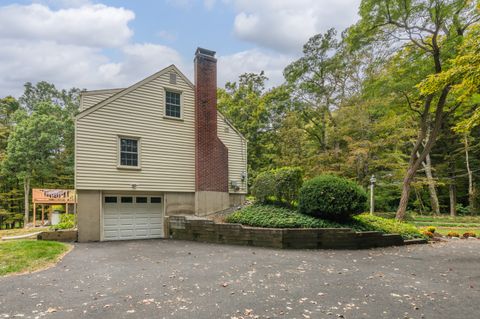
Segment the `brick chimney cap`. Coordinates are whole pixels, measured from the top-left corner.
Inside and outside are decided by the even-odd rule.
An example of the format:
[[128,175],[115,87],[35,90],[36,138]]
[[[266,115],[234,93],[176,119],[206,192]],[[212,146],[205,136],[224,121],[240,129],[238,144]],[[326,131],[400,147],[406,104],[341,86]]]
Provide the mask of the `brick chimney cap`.
[[215,51],[210,50],[199,47],[198,47],[195,54],[196,56],[201,55],[202,55],[214,58],[216,53]]

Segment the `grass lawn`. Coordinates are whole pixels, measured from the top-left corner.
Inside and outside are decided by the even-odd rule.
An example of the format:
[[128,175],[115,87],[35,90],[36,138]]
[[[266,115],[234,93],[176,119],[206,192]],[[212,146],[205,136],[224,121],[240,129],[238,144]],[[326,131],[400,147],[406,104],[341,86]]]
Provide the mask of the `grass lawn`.
[[301,214],[293,210],[270,205],[263,205],[255,204],[244,208],[226,217],[226,221],[232,223],[239,223],[245,225],[257,227],[276,228],[351,228],[357,231],[379,231],[383,233],[399,233],[404,239],[419,238],[425,238],[414,225],[385,218],[364,214],[353,217],[353,219],[347,223],[342,224]]
[[37,227],[35,228],[22,228],[14,229],[0,230],[0,240],[2,237],[17,236],[32,233],[38,232],[41,231],[45,231],[49,229],[48,227]]
[[459,233],[461,235],[467,232],[473,232],[480,236],[480,216],[463,216],[451,217],[446,215],[444,216],[413,216],[413,223],[419,228],[430,226],[434,226],[436,228],[436,232],[446,236],[450,231]]
[[63,243],[47,241],[25,240],[15,240],[11,241],[0,242],[0,276],[20,272],[29,272],[44,268],[53,263],[57,262],[62,254],[68,251],[69,247],[70,246]]

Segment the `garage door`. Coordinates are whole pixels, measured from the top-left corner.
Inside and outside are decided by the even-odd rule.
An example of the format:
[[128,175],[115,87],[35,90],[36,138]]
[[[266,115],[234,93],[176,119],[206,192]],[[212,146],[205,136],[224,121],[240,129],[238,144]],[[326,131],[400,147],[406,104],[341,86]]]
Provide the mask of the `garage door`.
[[160,196],[134,195],[105,195],[103,199],[103,240],[121,240],[136,239],[159,238],[163,238],[163,198]]

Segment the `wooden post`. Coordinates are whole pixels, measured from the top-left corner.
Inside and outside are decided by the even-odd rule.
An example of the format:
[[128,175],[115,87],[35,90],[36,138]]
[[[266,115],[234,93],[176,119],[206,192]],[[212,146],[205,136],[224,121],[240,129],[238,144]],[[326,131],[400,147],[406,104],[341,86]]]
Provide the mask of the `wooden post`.
[[44,224],[44,215],[45,209],[44,204],[42,204],[42,227]]
[[66,214],[70,213],[69,212],[69,206],[68,201],[65,205],[66,209]]
[[33,227],[36,227],[36,204],[34,201],[33,206]]

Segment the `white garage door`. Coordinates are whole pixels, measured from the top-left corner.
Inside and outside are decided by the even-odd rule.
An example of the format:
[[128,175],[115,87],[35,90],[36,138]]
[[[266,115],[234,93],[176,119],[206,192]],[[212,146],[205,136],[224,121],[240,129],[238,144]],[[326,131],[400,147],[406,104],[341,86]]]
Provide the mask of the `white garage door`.
[[136,239],[159,238],[163,238],[163,199],[161,196],[139,195],[105,195],[103,199],[103,240],[121,240]]

